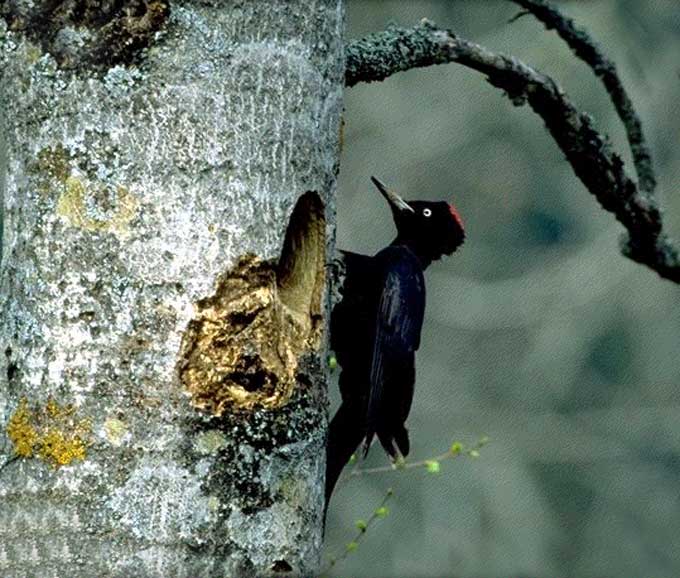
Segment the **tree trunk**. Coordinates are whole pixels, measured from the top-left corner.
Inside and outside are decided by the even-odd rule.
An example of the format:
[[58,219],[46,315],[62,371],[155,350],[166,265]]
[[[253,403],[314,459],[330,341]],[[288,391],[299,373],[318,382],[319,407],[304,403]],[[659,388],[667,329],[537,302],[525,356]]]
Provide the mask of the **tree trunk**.
[[0,289],[0,418],[5,442],[0,459],[0,576],[154,576],[193,577],[312,573],[318,564],[321,548],[326,416],[325,328],[327,303],[324,281],[326,254],[332,250],[339,125],[344,69],[342,47],[344,17],[342,0],[217,2],[190,0],[170,4],[134,2],[102,17],[86,2],[27,2],[12,0],[0,8],[0,89],[7,168],[3,193],[4,227]]

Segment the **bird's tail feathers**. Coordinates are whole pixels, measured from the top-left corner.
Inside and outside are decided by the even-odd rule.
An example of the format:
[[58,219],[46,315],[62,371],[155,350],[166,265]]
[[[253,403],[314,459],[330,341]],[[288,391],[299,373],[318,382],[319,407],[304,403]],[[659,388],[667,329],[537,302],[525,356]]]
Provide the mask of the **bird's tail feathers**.
[[355,408],[343,403],[333,418],[329,426],[329,436],[327,446],[327,459],[325,493],[327,507],[334,488],[344,468],[360,444],[366,433],[365,427],[359,417],[361,413]]
[[405,457],[409,454],[410,448],[410,442],[407,429],[405,426],[401,425],[395,433],[395,441],[401,455]]
[[[410,450],[410,443],[408,435],[408,431],[402,424],[395,429],[377,432],[378,438],[383,448],[390,456],[395,461],[399,455],[406,458]],[[368,446],[365,446],[365,453],[366,451]]]
[[370,431],[366,433],[366,435],[363,446],[363,453],[362,457],[365,459],[367,456],[371,447],[375,433],[374,431]]

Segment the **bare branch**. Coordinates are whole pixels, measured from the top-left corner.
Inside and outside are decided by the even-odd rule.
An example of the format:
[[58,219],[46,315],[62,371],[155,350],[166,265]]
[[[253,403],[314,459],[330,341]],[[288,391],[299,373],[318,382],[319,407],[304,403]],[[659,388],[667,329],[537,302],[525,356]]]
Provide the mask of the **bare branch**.
[[644,136],[641,122],[627,93],[617,73],[616,65],[603,53],[601,49],[585,30],[578,27],[573,20],[561,14],[559,10],[549,5],[543,0],[510,0],[523,7],[525,13],[531,13],[549,29],[554,29],[573,51],[575,55],[586,63],[603,83],[625,128],[637,175],[640,190],[647,193],[652,193],[657,185],[651,155]]
[[480,450],[489,443],[490,439],[484,435],[476,444],[469,448],[465,448],[460,442],[453,442],[450,448],[445,452],[430,458],[413,461],[407,461],[402,457],[386,466],[381,466],[370,468],[361,468],[358,464],[341,479],[341,482],[345,482],[354,477],[372,474],[406,470],[408,469],[423,468],[432,473],[438,473],[440,462],[458,458],[462,456],[466,456],[477,459],[480,455]]
[[615,215],[629,232],[622,251],[630,258],[649,267],[665,278],[680,284],[680,257],[677,250],[663,232],[660,210],[651,196],[638,190],[636,183],[626,175],[621,157],[612,151],[607,140],[594,129],[591,117],[579,111],[552,78],[538,72],[515,58],[494,53],[481,46],[458,37],[451,31],[439,28],[424,20],[420,25],[412,28],[392,28],[349,43],[346,49],[346,85],[351,86],[359,82],[378,81],[398,72],[420,67],[453,62],[458,63],[483,73],[490,84],[503,90],[515,105],[528,104],[544,121],[547,128],[570,163],[575,173],[604,208]]
[[514,16],[508,20],[508,24],[511,24],[517,21],[523,17],[531,14],[531,12],[527,10],[523,10],[519,12]]

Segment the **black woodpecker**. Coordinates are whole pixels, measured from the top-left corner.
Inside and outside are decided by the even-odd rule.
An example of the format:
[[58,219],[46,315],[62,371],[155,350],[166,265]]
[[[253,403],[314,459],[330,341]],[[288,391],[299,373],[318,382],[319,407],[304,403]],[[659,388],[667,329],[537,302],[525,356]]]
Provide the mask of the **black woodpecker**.
[[327,448],[326,507],[342,470],[360,443],[364,440],[364,458],[375,435],[392,459],[409,454],[409,438],[405,424],[412,402],[415,378],[415,352],[419,346],[425,306],[425,286],[423,272],[432,262],[452,253],[463,243],[465,237],[462,220],[454,207],[446,202],[405,201],[373,176],[372,181],[390,205],[398,235],[388,246],[373,256],[343,251],[341,262],[344,267],[344,281],[340,290],[342,298],[333,309],[331,317],[331,345],[342,371],[338,380],[343,402],[330,424]]

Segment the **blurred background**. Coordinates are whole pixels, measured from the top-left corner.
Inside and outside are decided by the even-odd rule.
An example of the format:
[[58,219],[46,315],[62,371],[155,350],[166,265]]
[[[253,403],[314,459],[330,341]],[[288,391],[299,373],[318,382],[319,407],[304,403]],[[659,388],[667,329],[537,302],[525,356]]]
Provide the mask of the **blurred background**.
[[[477,73],[454,64],[399,74],[383,82],[346,90],[344,147],[338,196],[338,247],[373,254],[390,241],[394,233],[390,212],[368,179],[375,174],[407,198],[454,201],[465,221],[468,237],[460,252],[428,269],[428,307],[418,362],[415,400],[409,421],[412,444],[410,460],[429,458],[446,451],[454,440],[470,446],[486,434],[492,440],[477,457],[442,462],[438,475],[423,468],[353,477],[338,488],[331,504],[326,535],[328,556],[340,555],[356,534],[355,521],[368,518],[391,486],[390,514],[371,527],[357,549],[328,573],[340,577],[680,577],[680,288],[622,257],[617,247],[622,228],[582,186],[535,114],[528,107],[516,108]],[[680,238],[680,5],[676,0],[583,0],[559,2],[564,10],[589,30],[615,61],[642,118],[658,169],[660,198],[669,232]],[[507,23],[520,10],[510,2],[491,0],[388,1],[349,0],[349,39],[382,29],[390,23],[412,25],[425,17],[493,50],[509,53],[554,76],[629,160],[624,133],[599,81],[558,39],[529,16]],[[360,467],[380,467],[389,463],[377,445]]]

